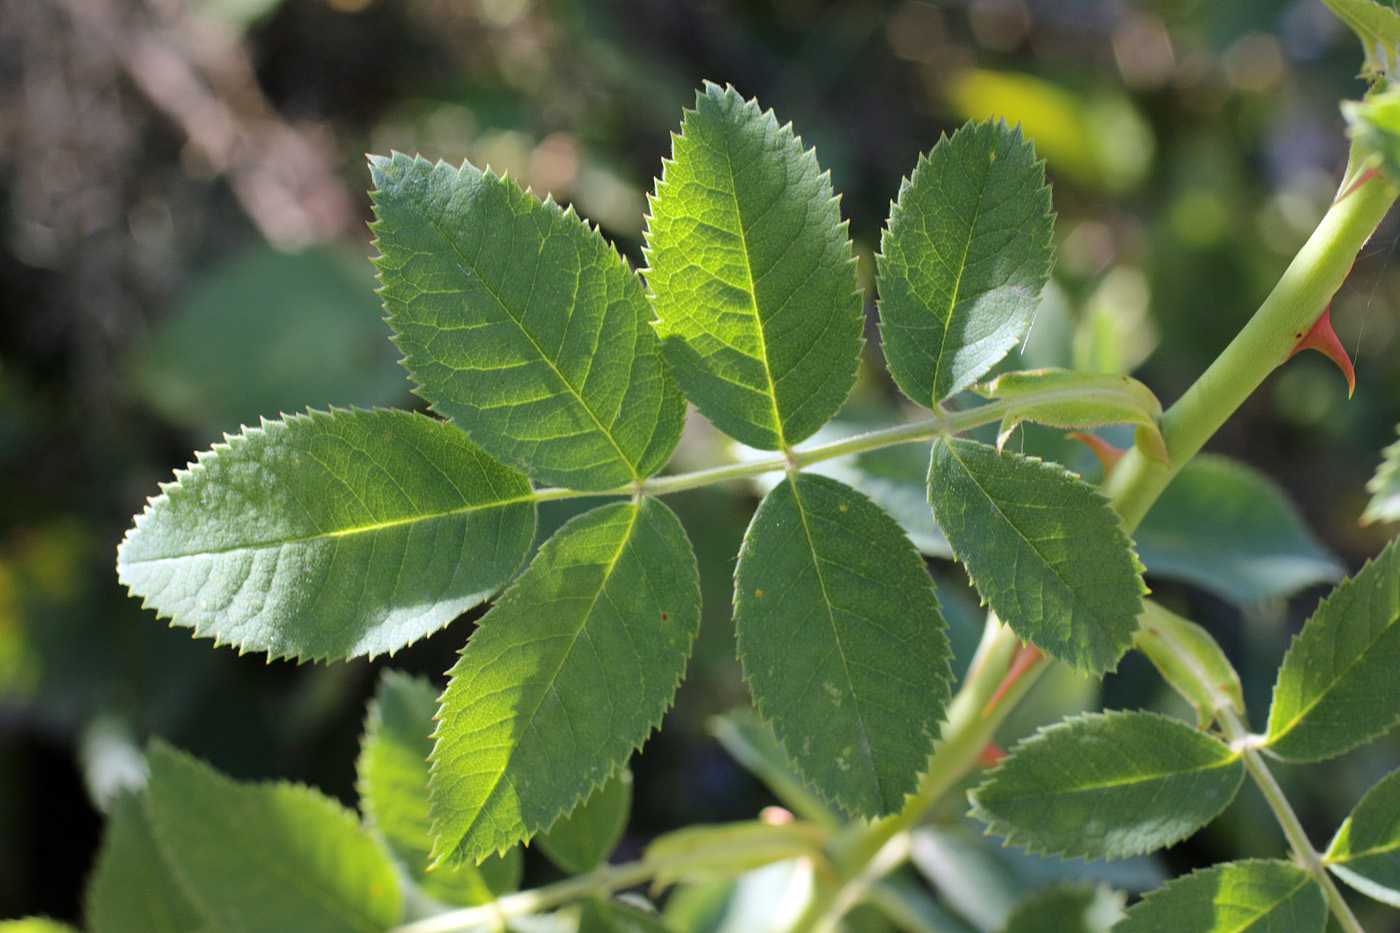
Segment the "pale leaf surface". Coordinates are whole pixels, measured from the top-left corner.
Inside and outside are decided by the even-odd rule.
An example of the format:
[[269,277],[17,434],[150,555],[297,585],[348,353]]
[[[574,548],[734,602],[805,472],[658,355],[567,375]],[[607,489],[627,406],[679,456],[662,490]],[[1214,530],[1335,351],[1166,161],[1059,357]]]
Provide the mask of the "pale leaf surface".
[[1280,487],[1260,471],[1222,456],[1200,454],[1184,465],[1134,533],[1140,558],[1149,573],[1195,584],[1236,605],[1251,605],[1267,599],[1284,598],[1316,583],[1340,581],[1346,571],[1310,532],[1300,513]]
[[85,919],[92,933],[198,933],[208,922],[187,896],[164,859],[144,812],[140,798],[132,794],[117,799],[108,820],[102,845],[86,891]]
[[633,749],[640,747],[672,701],[698,628],[700,604],[697,564],[684,530],[672,512],[656,499],[602,506],[573,519],[546,542],[530,566],[481,621],[453,670],[439,710],[429,792],[435,839],[434,856],[440,863],[479,859],[545,829],[620,770]]
[[1400,667],[1400,544],[1393,540],[1377,557],[1332,592],[1308,620],[1286,654],[1277,680],[1267,731],[1268,748],[1287,760],[1315,761],[1341,754],[1382,734],[1400,722],[1400,680],[1394,675]]
[[1353,29],[1363,46],[1366,72],[1374,74],[1394,74],[1400,54],[1400,14],[1394,8],[1394,3],[1371,0],[1324,0],[1334,13]]
[[425,416],[396,411],[337,410],[297,415],[251,428],[204,453],[151,501],[118,550],[118,577],[149,606],[199,635],[278,658],[323,659],[390,653],[439,629],[501,588],[521,564],[534,534],[534,508],[527,479],[490,459],[453,427]]
[[1372,497],[1362,516],[1363,523],[1400,521],[1400,440],[1384,449],[1383,458],[1375,474],[1365,488]]
[[469,906],[487,902],[518,887],[522,871],[522,853],[519,847],[510,848],[503,856],[488,856],[479,866],[466,863],[429,869],[432,839],[428,813],[428,758],[433,748],[432,734],[439,690],[426,680],[389,669],[384,675],[369,708],[357,766],[357,786],[366,822],[377,833],[410,880],[431,897],[450,904]]
[[768,450],[794,445],[814,432],[833,416],[855,383],[864,320],[851,245],[828,177],[790,129],[730,88],[707,84],[685,116],[651,203],[647,234],[647,280],[667,363],[689,399],[719,428],[747,445]]
[[162,852],[189,894],[218,929],[230,933],[264,933],[269,930],[296,930],[305,933],[375,933],[389,929],[399,918],[401,894],[389,859],[349,810],[307,786],[284,783],[242,784],[220,774],[209,766],[158,741],[147,752],[151,774],[146,803],[147,814]]
[[1096,676],[1114,668],[1133,639],[1145,589],[1140,578],[1141,569],[1115,512],[1098,492],[1060,466],[971,441],[944,437],[934,443],[928,491],[935,519],[985,601],[1017,635],[1080,670]]
[[1157,421],[1163,412],[1159,400],[1144,384],[1125,375],[1075,372],[1063,369],[1041,369],[1005,373],[986,385],[973,387],[980,395],[1003,402],[1008,406],[998,436],[998,448],[1002,446],[1018,424],[1026,420],[1059,428],[1086,428],[1119,423],[1137,425],[1141,430],[1143,451],[1164,464],[1168,454]]
[[537,837],[535,842],[552,863],[568,874],[582,874],[605,862],[620,840],[630,818],[632,798],[632,773],[625,768],[567,814],[555,822],[546,833]]
[[371,159],[381,295],[405,362],[424,399],[489,453],[544,482],[577,489],[605,490],[646,477],[665,464],[678,440],[684,417],[683,398],[662,367],[643,285],[616,251],[572,212],[535,199],[512,182],[465,164],[459,169],[397,154]]
[[1400,770],[1389,774],[1367,792],[1336,833],[1325,856],[1328,868],[1358,891],[1390,905],[1400,907]]
[[1141,901],[1128,909],[1126,918],[1113,928],[1113,933],[1323,933],[1329,917],[1322,889],[1301,868],[1283,861],[1250,860],[1221,864],[1172,880],[1163,887],[1147,894]]
[[869,816],[897,811],[914,788],[940,729],[949,692],[949,648],[932,581],[923,561],[894,521],[862,494],[828,477],[800,474],[775,486],[760,505],[741,548],[735,578],[735,621],[739,655],[760,713],[770,722],[793,763],[813,787],[851,812]]
[[929,408],[977,381],[1022,338],[1030,326],[1051,267],[1053,218],[1043,165],[1019,130],[991,122],[965,125],[923,157],[901,189],[882,238],[877,280],[882,346],[892,377],[909,398]]
[[1113,712],[1081,715],[1046,728],[1018,744],[973,793],[973,815],[988,823],[990,830],[1031,851],[1089,858],[1118,858],[1153,851],[1184,839],[1215,818],[1231,802],[1243,779],[1245,769],[1239,755],[1222,742],[1175,719],[1147,712]]

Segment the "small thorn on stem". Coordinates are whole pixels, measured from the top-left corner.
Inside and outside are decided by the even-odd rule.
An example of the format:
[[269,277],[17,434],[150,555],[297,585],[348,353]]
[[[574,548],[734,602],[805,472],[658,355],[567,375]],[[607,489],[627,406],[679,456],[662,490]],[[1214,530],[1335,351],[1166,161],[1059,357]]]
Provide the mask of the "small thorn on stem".
[[994,766],[1006,757],[1006,752],[993,742],[989,741],[979,755],[976,761],[977,766],[984,767],[989,767]]
[[1066,437],[1080,441],[1087,445],[1100,462],[1105,479],[1126,451],[1112,445],[1097,435],[1086,432],[1070,432]]
[[1334,203],[1339,202],[1354,192],[1359,188],[1378,174],[1380,170],[1379,166],[1374,166],[1360,173],[1356,179],[1336,196]]
[[1290,353],[1289,358],[1304,349],[1314,349],[1324,354],[1339,367],[1347,378],[1349,389],[1349,399],[1355,392],[1355,374],[1352,362],[1334,331],[1330,319],[1330,304],[1321,314],[1306,333],[1298,335],[1298,342]]
[[999,703],[1020,678],[1045,656],[1033,643],[1028,642],[1019,648],[1009,663],[1006,675],[984,707],[982,715],[987,716]]

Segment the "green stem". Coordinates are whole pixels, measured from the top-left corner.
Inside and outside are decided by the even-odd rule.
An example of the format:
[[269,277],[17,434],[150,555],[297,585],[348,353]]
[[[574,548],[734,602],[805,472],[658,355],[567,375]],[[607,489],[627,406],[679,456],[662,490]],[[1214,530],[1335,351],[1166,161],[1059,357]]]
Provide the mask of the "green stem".
[[1324,866],[1321,855],[1314,849],[1289,801],[1255,745],[1255,737],[1251,736],[1238,716],[1231,709],[1222,709],[1219,716],[1219,721],[1232,744],[1242,749],[1243,761],[1252,778],[1263,794],[1290,844],[1297,862],[1322,888],[1329,908],[1343,929],[1351,933],[1365,933]]
[[[1325,309],[1363,247],[1397,196],[1396,188],[1377,175],[1334,202],[1315,231],[1295,257],[1269,296],[1241,331],[1186,393],[1161,416],[1160,424],[1170,460],[1166,466],[1145,456],[1135,447],[1127,452],[1106,481],[1104,490],[1123,518],[1126,531],[1132,532],[1173,477],[1274,369],[1283,363]],[[1342,186],[1345,191],[1351,183],[1350,177]]]
[[[943,434],[954,434],[1003,419],[1009,406],[1007,402],[996,401],[970,409],[940,414],[931,418],[868,432],[807,448],[794,449],[787,455],[780,454],[674,475],[653,477],[642,481],[641,493],[658,497],[731,480],[749,478],[771,472],[806,466],[837,457],[905,443],[928,440]],[[604,491],[582,491],[552,487],[535,490],[532,497],[535,502],[595,496],[631,496],[637,493],[638,486],[630,484]]]

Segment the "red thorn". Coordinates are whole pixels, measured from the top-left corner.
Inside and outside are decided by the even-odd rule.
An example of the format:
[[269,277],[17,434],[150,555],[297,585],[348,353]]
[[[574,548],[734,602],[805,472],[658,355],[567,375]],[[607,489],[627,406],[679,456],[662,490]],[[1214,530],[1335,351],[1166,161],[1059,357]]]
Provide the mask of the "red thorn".
[[1336,196],[1334,203],[1339,202],[1355,191],[1380,172],[1379,166],[1373,166],[1360,174],[1354,182]]
[[1330,321],[1330,304],[1320,315],[1306,334],[1299,335],[1298,342],[1290,353],[1289,358],[1303,349],[1313,349],[1322,353],[1335,363],[1343,372],[1347,379],[1349,388],[1349,399],[1355,392],[1355,376],[1353,364],[1335,333]]
[[979,755],[976,761],[976,765],[982,767],[988,767],[996,765],[1006,756],[1006,752],[993,742],[989,741]]
[[1088,446],[1100,462],[1105,478],[1109,474],[1125,452],[1125,450],[1115,447],[1097,435],[1086,432],[1072,432],[1066,435],[1069,438],[1079,440]]
[[982,713],[983,717],[991,712],[1020,678],[1045,656],[1033,643],[1028,642],[1019,648],[1008,666],[1007,673],[984,708]]

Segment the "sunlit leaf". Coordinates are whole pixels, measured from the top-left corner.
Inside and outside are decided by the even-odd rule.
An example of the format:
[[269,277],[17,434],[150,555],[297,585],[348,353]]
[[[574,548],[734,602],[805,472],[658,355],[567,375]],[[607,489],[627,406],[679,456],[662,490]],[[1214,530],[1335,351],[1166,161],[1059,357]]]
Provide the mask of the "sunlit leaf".
[[604,490],[649,476],[667,462],[683,426],[684,400],[663,369],[642,283],[599,233],[553,203],[540,203],[512,182],[464,164],[460,170],[397,154],[371,158],[381,294],[406,365],[425,399],[489,453],[541,481],[577,489]]
[[697,564],[685,532],[673,513],[656,499],[604,505],[573,519],[546,542],[528,569],[482,619],[454,668],[441,704],[430,782],[430,816],[435,837],[434,856],[439,862],[476,861],[547,828],[620,770],[629,756],[659,724],[681,678],[698,627],[700,606]]
[[689,399],[722,430],[749,446],[770,450],[793,445],[813,433],[835,414],[854,384],[864,322],[852,249],[828,177],[790,129],[730,88],[707,84],[686,116],[653,197],[647,232],[648,281],[667,364]]
[[1183,876],[1150,893],[1127,911],[1127,917],[1114,928],[1114,933],[1322,933],[1329,917],[1322,889],[1303,869],[1282,861],[1250,860],[1222,864]]
[[1090,858],[1116,858],[1152,851],[1182,840],[1215,818],[1231,802],[1244,777],[1241,756],[1222,742],[1175,719],[1145,712],[1111,712],[1078,716],[1044,729],[1017,745],[973,794],[973,815],[988,823],[990,830],[1032,851]]
[[1400,770],[1389,774],[1368,791],[1337,831],[1325,855],[1328,868],[1358,891],[1390,905],[1400,907]]
[[1400,680],[1394,675],[1400,664],[1400,544],[1393,540],[1378,556],[1332,592],[1303,627],[1286,654],[1275,687],[1267,734],[1269,750],[1285,759],[1311,761],[1335,756],[1378,736],[1400,722]]
[[439,690],[426,680],[391,670],[385,672],[369,709],[357,767],[357,787],[367,823],[384,841],[406,876],[428,895],[449,904],[472,905],[486,903],[518,886],[522,871],[522,854],[519,847],[511,848],[502,856],[489,856],[479,865],[461,864],[429,870],[432,837],[428,814],[428,758],[433,748],[432,734]]
[[285,783],[240,784],[197,760],[156,741],[147,752],[151,773],[146,811],[161,849],[186,891],[219,930],[252,933],[279,930],[373,933],[386,930],[398,920],[401,896],[389,859],[365,832],[354,814],[310,787]]
[[395,411],[335,411],[265,422],[202,454],[152,501],[118,549],[118,577],[149,606],[200,636],[271,656],[304,659],[374,655],[394,651],[436,631],[504,586],[523,560],[534,532],[534,508],[527,479],[491,460],[450,425],[419,415]]
[[998,400],[1007,406],[998,435],[998,447],[1002,446],[1018,424],[1026,420],[1061,428],[1084,428],[1121,423],[1134,424],[1140,428],[1139,443],[1147,454],[1160,462],[1166,463],[1167,451],[1156,420],[1162,415],[1161,403],[1145,385],[1125,375],[1084,373],[1058,369],[1009,372],[975,390],[984,397]]
[[964,126],[950,138],[943,138],[903,184],[882,239],[877,282],[883,351],[892,377],[908,397],[929,408],[977,381],[1026,334],[1049,274],[1052,255],[1050,193],[1031,144],[1000,122]]

